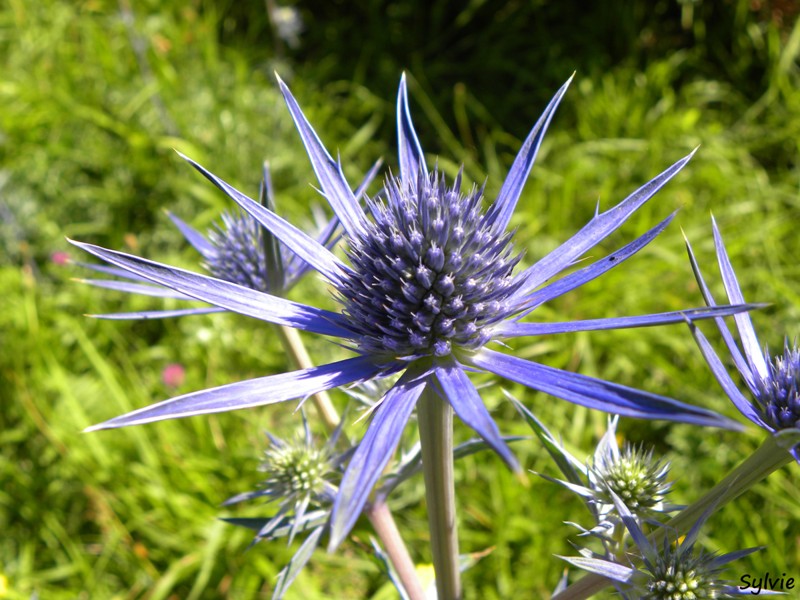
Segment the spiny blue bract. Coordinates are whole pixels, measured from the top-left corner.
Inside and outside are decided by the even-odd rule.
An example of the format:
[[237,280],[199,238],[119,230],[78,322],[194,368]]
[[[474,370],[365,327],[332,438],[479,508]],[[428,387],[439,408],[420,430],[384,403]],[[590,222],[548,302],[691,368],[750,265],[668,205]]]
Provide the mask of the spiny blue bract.
[[429,176],[422,173],[410,184],[393,177],[386,178],[385,198],[377,197],[366,202],[374,220],[366,223],[361,236],[351,238],[349,255],[354,274],[341,280],[340,297],[359,337],[358,344],[361,352],[396,356],[447,355],[456,347],[476,350],[489,340],[491,326],[505,319],[514,310],[507,300],[514,290],[511,274],[521,255],[513,256],[512,234],[503,232],[481,209],[482,189],[473,187],[468,194],[462,196],[460,172],[451,188],[447,186],[443,176],[435,169]]
[[765,356],[770,374],[765,378],[757,380],[757,392],[756,396],[766,422],[777,430],[791,428],[800,428],[800,351],[797,347],[791,348],[786,342],[783,355],[777,355],[770,362],[768,354]]

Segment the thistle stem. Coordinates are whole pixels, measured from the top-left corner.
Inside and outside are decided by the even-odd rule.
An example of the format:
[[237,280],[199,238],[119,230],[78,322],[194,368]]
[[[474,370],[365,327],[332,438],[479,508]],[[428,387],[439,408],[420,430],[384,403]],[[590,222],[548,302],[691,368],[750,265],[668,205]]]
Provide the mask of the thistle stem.
[[[714,513],[723,506],[738,497],[781,467],[791,462],[793,458],[787,450],[779,445],[773,436],[768,436],[758,449],[702,497],[679,513],[666,524],[667,529],[677,530],[682,534],[688,531],[710,506],[716,503]],[[659,537],[663,538],[663,532]]]
[[[276,327],[281,339],[282,344],[296,366],[301,369],[306,369],[314,366],[296,329],[282,326]],[[333,431],[339,425],[340,417],[326,391],[315,393],[311,398],[319,414],[329,431]]]
[[[414,563],[410,556],[407,548],[401,537],[395,521],[386,503],[381,501],[368,508],[366,513],[388,556],[410,600],[424,600],[425,596],[422,586],[417,576]],[[296,329],[278,326],[277,330],[285,349],[297,367],[303,369],[314,366]],[[341,421],[328,393],[323,391],[310,397],[329,431],[334,431]]]
[[[684,509],[662,527],[649,536],[652,543],[658,545],[667,533],[672,532],[682,535],[689,531],[694,524],[713,504],[715,512],[751,488],[779,468],[791,462],[793,458],[785,448],[781,447],[773,436],[769,436],[758,449],[702,497]],[[571,585],[565,590],[553,596],[551,600],[585,600],[613,583],[608,579],[596,574],[590,574]]]
[[452,407],[439,397],[428,384],[417,404],[423,468],[431,543],[437,590],[439,600],[459,600],[462,594],[460,576],[454,481]]
[[409,600],[426,600],[425,592],[417,576],[414,564],[403,541],[389,508],[385,502],[379,501],[369,507],[365,512],[371,523],[394,567],[398,577],[405,590]]

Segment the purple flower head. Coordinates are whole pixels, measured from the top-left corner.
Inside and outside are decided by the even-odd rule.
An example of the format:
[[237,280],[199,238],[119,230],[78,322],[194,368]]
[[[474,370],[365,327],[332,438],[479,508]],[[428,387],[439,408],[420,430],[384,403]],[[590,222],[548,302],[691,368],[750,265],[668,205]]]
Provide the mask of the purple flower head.
[[[222,224],[217,223],[205,238],[171,213],[170,217],[189,241],[205,259],[205,266],[212,276],[256,290],[282,296],[289,292],[299,280],[312,269],[309,264],[281,245],[273,233],[247,212],[225,212],[222,216]],[[314,239],[330,251],[340,239],[338,217],[318,226]],[[269,164],[265,162],[261,182],[259,200],[261,205],[274,212],[276,205]],[[360,197],[374,178],[381,164],[380,159],[372,167],[354,193],[355,197]]]
[[444,357],[457,349],[476,350],[491,340],[491,327],[519,311],[520,302],[511,300],[516,289],[511,273],[521,257],[513,256],[510,233],[506,233],[481,210],[482,191],[474,188],[466,195],[461,194],[460,175],[452,186],[446,186],[443,175],[436,171],[430,174],[420,173],[408,183],[393,176],[386,181],[386,199],[371,199],[366,206],[373,217],[350,242],[349,256],[354,275],[341,278],[340,298],[358,336],[357,342],[360,352],[409,359],[429,355]]
[[[239,212],[226,212],[221,215],[223,225],[215,224],[215,230],[210,231],[208,237],[211,248],[204,254],[207,270],[215,277],[247,287],[267,292],[279,292],[286,289],[286,282],[282,280],[278,286],[271,286],[266,253],[262,251],[264,238],[260,224],[247,214]],[[273,291],[271,287],[279,287]]]
[[800,390],[798,386],[800,375],[800,352],[796,345],[790,348],[788,340],[784,340],[784,353],[770,358],[767,351],[764,356],[767,363],[768,374],[766,378],[761,378],[756,382],[758,389],[756,398],[764,420],[773,430],[794,429],[800,429]]
[[455,413],[514,469],[518,464],[466,373],[473,370],[486,371],[581,405],[626,416],[663,419],[713,426],[736,427],[733,422],[709,411],[646,392],[554,368],[490,349],[488,342],[525,336],[685,322],[686,318],[732,315],[752,306],[703,308],[652,315],[554,323],[522,322],[538,306],[582,285],[621,263],[654,239],[670,223],[671,215],[647,233],[609,255],[563,277],[555,278],[621,225],[679,171],[692,155],[685,157],[606,212],[596,213],[580,231],[529,268],[513,273],[517,261],[506,230],[545,133],[568,84],[559,90],[524,142],[499,193],[483,213],[481,191],[461,192],[460,177],[450,186],[436,170],[429,172],[411,120],[404,75],[397,98],[399,174],[386,180],[385,189],[362,208],[337,161],[327,152],[286,85],[279,83],[324,195],[342,226],[349,265],[318,241],[189,159],[191,164],[300,258],[326,278],[343,305],[341,312],[326,311],[229,282],[83,243],[75,244],[100,258],[149,281],[195,299],[265,321],[337,338],[357,355],[335,363],[260,378],[187,394],[110,420],[91,429],[104,429],[283,402],[343,385],[400,374],[376,406],[368,428],[343,477],[331,516],[331,547],[337,546],[351,529],[398,444],[418,399],[426,388],[451,405]]
[[[692,332],[715,377],[736,407],[747,419],[773,434],[793,430],[800,434],[800,351],[795,344],[792,348],[786,338],[783,353],[771,357],[767,349],[762,349],[748,314],[736,314],[735,321],[739,344],[722,319],[715,319],[717,325],[734,364],[747,388],[751,399],[747,398],[733,381],[722,362],[702,332],[689,321]],[[744,302],[742,293],[715,220],[711,218],[719,267],[728,299],[734,303]],[[716,303],[703,278],[691,247],[687,239],[687,249],[698,284],[709,307],[715,307]],[[800,461],[800,446],[796,446],[790,450],[796,460]]]

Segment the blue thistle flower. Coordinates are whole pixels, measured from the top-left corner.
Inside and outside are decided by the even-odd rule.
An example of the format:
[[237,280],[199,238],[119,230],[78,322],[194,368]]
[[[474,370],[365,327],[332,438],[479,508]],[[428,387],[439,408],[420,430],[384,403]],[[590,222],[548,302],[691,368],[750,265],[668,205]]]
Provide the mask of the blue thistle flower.
[[532,266],[513,274],[517,261],[506,230],[546,130],[569,82],[558,91],[524,142],[495,201],[483,213],[481,188],[461,193],[460,176],[449,186],[436,169],[429,173],[410,117],[405,76],[401,78],[398,100],[399,175],[387,178],[383,192],[362,208],[344,176],[341,165],[325,149],[286,85],[279,83],[324,194],[342,225],[351,265],[346,264],[322,244],[188,158],[188,162],[332,284],[344,309],[337,314],[231,283],[77,241],[78,246],[117,267],[198,300],[265,321],[343,340],[357,355],[335,363],[245,381],[183,395],[110,420],[89,429],[104,429],[277,403],[351,383],[401,374],[374,410],[370,424],[343,477],[332,513],[331,546],[336,547],[350,531],[393,452],[423,390],[428,387],[451,405],[457,415],[514,469],[518,465],[465,371],[486,371],[584,406],[628,416],[665,419],[710,426],[737,427],[732,421],[706,410],[646,392],[546,366],[487,348],[490,341],[526,336],[683,322],[687,317],[722,316],[753,308],[748,306],[704,308],[651,315],[558,323],[520,322],[522,318],[543,303],[576,288],[623,262],[654,239],[670,223],[672,216],[616,252],[562,278],[550,281],[622,224],[688,163],[689,154],[606,212],[598,213],[575,235]]
[[[261,225],[246,213],[239,212],[235,213],[225,212],[222,216],[223,227],[215,223],[215,230],[210,231],[208,237],[210,244],[209,250],[203,253],[206,260],[206,267],[212,276],[250,288],[268,292],[275,287],[270,284],[266,253],[260,251],[264,241]],[[289,282],[283,280],[276,291],[285,290]],[[283,279],[279,271],[279,279]]]
[[[702,353],[718,382],[736,407],[747,419],[776,436],[795,441],[800,433],[800,350],[795,343],[791,348],[786,338],[783,353],[772,356],[766,348],[762,349],[749,315],[739,314],[734,317],[741,348],[722,319],[716,319],[716,323],[736,368],[749,391],[750,400],[741,392],[705,336],[690,320],[689,325]],[[743,296],[716,222],[712,217],[713,233],[718,262],[727,296],[731,302],[743,302]],[[687,249],[694,273],[707,305],[712,308],[717,305],[703,278],[690,244],[686,239]],[[795,445],[789,452],[800,463],[800,445]]]
[[[239,210],[233,212],[223,212],[220,223],[215,223],[208,235],[204,235],[172,213],[167,214],[185,238],[203,258],[203,265],[213,277],[273,295],[284,296],[312,269],[310,265],[282,246],[273,234],[247,212]],[[130,293],[192,301],[193,297],[160,285],[124,269],[78,262],[83,267],[129,281],[82,279],[83,283]],[[222,308],[201,307],[183,309],[103,314],[92,317],[110,319],[149,319],[224,312]],[[314,239],[330,251],[340,239],[338,218],[334,217],[319,227]],[[259,202],[271,211],[275,211],[275,196],[268,163],[265,162],[259,192]],[[354,193],[355,198],[361,197],[376,175],[381,164],[380,159],[372,166]]]
[[374,220],[364,224],[358,236],[350,239],[349,259],[355,276],[342,277],[339,287],[340,300],[356,334],[360,352],[412,360],[425,356],[448,357],[455,349],[474,350],[484,346],[491,338],[492,327],[519,311],[518,302],[511,300],[516,288],[511,274],[521,256],[512,256],[511,234],[481,211],[482,190],[474,188],[464,196],[461,192],[460,173],[452,186],[447,186],[443,177],[436,169],[430,174],[421,171],[409,181],[389,176],[384,189],[386,197],[368,200],[367,207]]

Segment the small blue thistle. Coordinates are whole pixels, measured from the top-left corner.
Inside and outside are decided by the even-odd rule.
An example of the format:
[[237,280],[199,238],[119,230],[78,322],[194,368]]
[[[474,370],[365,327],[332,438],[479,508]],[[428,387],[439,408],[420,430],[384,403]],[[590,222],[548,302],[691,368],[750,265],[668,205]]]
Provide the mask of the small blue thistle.
[[759,392],[756,396],[763,418],[767,424],[775,430],[794,429],[800,429],[800,389],[798,385],[800,381],[800,351],[795,343],[791,348],[785,338],[783,355],[775,355],[771,359],[767,350],[764,355],[768,370],[767,377],[758,379],[756,383]]
[[[720,385],[736,407],[747,419],[776,436],[791,435],[785,439],[796,438],[800,433],[800,353],[796,343],[790,347],[788,339],[784,339],[784,352],[772,357],[766,348],[762,350],[750,317],[744,313],[734,317],[741,348],[722,319],[716,319],[716,323],[735,366],[749,391],[750,400],[741,392],[703,333],[690,320],[689,325],[703,355]],[[713,232],[718,262],[727,296],[733,302],[743,302],[743,296],[716,222],[712,217]],[[696,279],[708,306],[715,307],[716,303],[702,276],[690,244],[687,239],[686,246]],[[792,456],[800,463],[800,445],[795,445],[791,450]]]
[[[215,278],[273,295],[284,296],[312,269],[308,263],[286,249],[272,233],[247,212],[239,210],[231,212],[223,212],[220,223],[215,223],[208,234],[204,235],[175,215],[168,212],[170,218],[185,238],[203,258],[203,266]],[[130,293],[192,301],[194,297],[160,285],[127,270],[79,262],[82,267],[127,280],[81,279],[83,283]],[[98,318],[115,319],[151,319],[222,312],[226,309],[201,307],[183,309],[91,315]],[[341,238],[338,218],[334,217],[319,225],[314,239],[330,251]],[[271,211],[275,211],[275,196],[269,165],[265,161],[259,192],[259,203]],[[356,198],[360,197],[375,178],[382,161],[378,160],[372,166],[354,193]]]
[[[221,217],[223,225],[215,224],[215,229],[209,232],[208,239],[213,250],[204,253],[207,269],[212,276],[253,289],[269,292],[271,287],[269,279],[266,253],[261,250],[264,242],[261,225],[246,213],[239,212],[235,213],[224,212]],[[278,291],[285,289],[282,285]]]
[[384,189],[363,208],[341,170],[321,142],[286,85],[278,82],[325,196],[340,222],[350,265],[342,261],[328,248],[191,160],[187,160],[300,258],[325,277],[342,303],[342,312],[326,311],[232,283],[83,243],[75,245],[139,277],[226,310],[341,340],[357,355],[335,363],[259,378],[184,395],[110,420],[90,429],[111,428],[277,403],[356,382],[400,375],[375,408],[368,430],[350,460],[334,504],[331,525],[331,547],[335,547],[347,536],[391,457],[423,391],[436,394],[515,470],[518,464],[466,373],[472,370],[486,371],[584,406],[628,416],[664,419],[711,426],[736,427],[734,423],[709,411],[635,389],[553,368],[488,348],[490,342],[525,336],[675,323],[688,319],[734,314],[753,306],[715,307],[640,316],[557,323],[521,322],[537,307],[597,277],[631,257],[665,229],[672,216],[617,251],[561,278],[556,278],[623,223],[685,166],[691,155],[680,160],[613,208],[595,215],[579,232],[533,265],[514,274],[517,261],[508,226],[545,132],[569,83],[560,88],[524,142],[498,195],[483,212],[481,189],[461,194],[460,176],[449,186],[436,169],[429,173],[410,115],[405,76],[401,78],[397,101],[399,175],[386,178]]
[[[222,224],[216,223],[206,238],[172,213],[170,217],[186,238],[204,258],[204,265],[212,276],[252,289],[280,296],[286,295],[313,267],[283,246],[271,231],[245,211],[222,213]],[[331,251],[341,237],[338,217],[334,217],[318,226],[314,238],[320,244]],[[275,196],[269,165],[265,162],[260,186],[259,203],[274,213],[276,207]],[[381,165],[380,159],[372,166],[354,193],[355,198],[360,198],[374,179]]]

